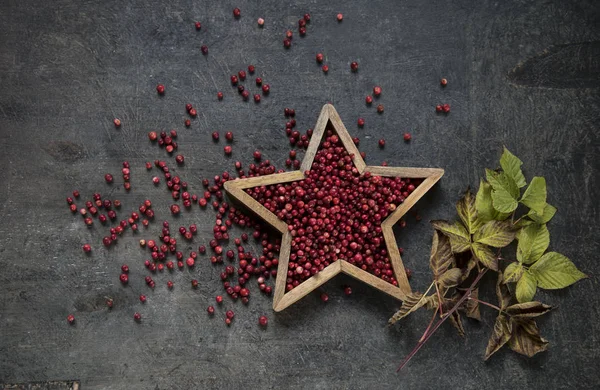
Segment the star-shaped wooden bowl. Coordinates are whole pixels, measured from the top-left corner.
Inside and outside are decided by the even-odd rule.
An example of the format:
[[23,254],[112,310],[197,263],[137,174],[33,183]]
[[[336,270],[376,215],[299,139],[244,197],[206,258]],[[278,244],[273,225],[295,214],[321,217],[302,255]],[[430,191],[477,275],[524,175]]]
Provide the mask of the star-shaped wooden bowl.
[[[273,310],[278,311],[283,310],[340,273],[345,273],[374,287],[400,300],[404,299],[411,290],[393,232],[392,227],[444,174],[444,170],[436,168],[416,168],[377,166],[367,166],[335,109],[331,104],[325,104],[322,109],[313,132],[312,137],[299,170],[256,177],[227,181],[224,186],[229,195],[248,207],[266,222],[282,234],[278,268],[274,295]],[[245,189],[303,180],[305,171],[310,170],[321,141],[327,129],[334,130],[348,153],[354,156],[354,164],[361,175],[365,172],[381,176],[423,179],[422,183],[380,224],[395,277],[398,283],[396,286],[342,259],[335,261],[291,290],[286,293],[286,276],[288,268],[292,237],[286,224],[243,190]]]

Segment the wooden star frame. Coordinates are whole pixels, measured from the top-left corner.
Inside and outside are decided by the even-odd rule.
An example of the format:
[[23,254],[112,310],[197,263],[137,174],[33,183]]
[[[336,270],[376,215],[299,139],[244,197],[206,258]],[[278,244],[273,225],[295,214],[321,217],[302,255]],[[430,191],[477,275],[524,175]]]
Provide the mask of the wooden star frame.
[[[229,195],[236,199],[254,212],[266,222],[282,234],[278,268],[274,294],[273,310],[277,312],[286,308],[299,300],[338,274],[345,273],[383,292],[400,300],[404,300],[411,290],[392,228],[395,223],[443,176],[445,170],[436,168],[417,168],[374,166],[367,166],[333,105],[325,104],[322,109],[314,129],[312,137],[299,170],[262,176],[227,181],[224,186]],[[381,224],[382,231],[398,287],[342,259],[337,260],[315,275],[304,281],[290,291],[286,293],[286,282],[292,238],[286,223],[281,220],[243,190],[245,189],[303,180],[305,171],[310,170],[321,141],[327,129],[333,129],[350,155],[354,155],[354,164],[361,175],[367,171],[374,175],[389,177],[416,178],[424,180]]]

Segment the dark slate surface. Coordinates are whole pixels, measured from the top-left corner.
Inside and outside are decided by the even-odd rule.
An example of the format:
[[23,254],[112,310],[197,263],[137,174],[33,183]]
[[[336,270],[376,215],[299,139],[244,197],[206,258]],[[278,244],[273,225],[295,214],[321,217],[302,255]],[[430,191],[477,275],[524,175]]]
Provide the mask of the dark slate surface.
[[[83,389],[293,388],[334,389],[415,388],[597,388],[599,350],[598,245],[599,70],[600,8],[597,1],[320,1],[205,2],[184,0],[163,2],[5,0],[0,3],[0,167],[0,268],[0,383],[80,379]],[[502,350],[486,364],[481,359],[495,314],[487,311],[481,323],[467,323],[465,340],[445,326],[399,376],[394,368],[417,341],[428,319],[424,312],[389,330],[385,323],[399,303],[341,276],[325,286],[332,299],[324,306],[315,293],[279,315],[270,312],[271,301],[256,291],[248,307],[226,301],[237,313],[234,325],[227,329],[220,318],[208,319],[204,308],[221,289],[217,270],[205,262],[194,271],[174,274],[175,291],[166,291],[166,276],[157,277],[158,285],[143,308],[136,297],[143,290],[143,254],[130,232],[109,252],[100,248],[101,228],[86,229],[67,209],[64,198],[76,187],[88,198],[95,190],[121,198],[127,211],[149,196],[156,206],[158,220],[167,215],[168,193],[151,185],[142,163],[166,156],[145,139],[149,129],[179,128],[181,152],[188,156],[185,167],[177,170],[200,192],[200,179],[230,169],[234,158],[248,162],[255,147],[281,166],[289,148],[283,133],[283,107],[295,107],[301,130],[313,126],[322,104],[332,102],[373,163],[387,160],[391,165],[444,167],[447,175],[418,206],[423,222],[408,218],[408,229],[398,233],[399,244],[405,248],[405,263],[414,270],[413,287],[422,290],[428,283],[429,219],[452,218],[454,202],[467,185],[476,186],[484,168],[495,166],[503,143],[524,160],[526,176],[543,175],[548,179],[549,201],[560,209],[550,226],[553,247],[573,259],[591,278],[563,291],[538,294],[539,298],[560,308],[539,322],[551,345],[550,351],[530,360]],[[243,102],[229,86],[228,76],[253,62],[273,92],[258,105]],[[133,192],[125,195],[119,184],[107,189],[102,174],[117,171],[125,158],[132,163]],[[313,18],[306,38],[295,37],[291,51],[282,48],[283,32],[307,11]],[[215,214],[197,211],[183,214],[181,220],[202,225],[194,245],[207,242]],[[222,157],[222,144],[212,145],[210,131],[235,130],[234,155],[230,161]],[[384,115],[364,106],[364,97],[376,83],[383,87]],[[183,129],[184,103],[192,102],[200,112],[191,129]],[[132,283],[125,289],[118,283],[119,267],[125,261],[132,267]],[[325,77],[313,60],[319,50],[326,55],[331,71]],[[451,103],[451,115],[435,115],[435,103]],[[269,328],[261,331],[255,322],[262,312],[270,316]],[[83,256],[80,247],[87,240],[96,247],[92,257]],[[158,99],[154,90],[158,81],[167,84],[167,96]],[[117,301],[113,312],[108,313],[102,302],[108,294]],[[196,273],[202,288],[192,292],[189,281]],[[415,137],[408,146],[400,140],[405,130]],[[73,311],[78,325],[68,327],[65,317]],[[131,313],[142,311],[144,322],[135,325]],[[361,63],[357,75],[348,70],[352,59]],[[345,298],[340,287],[349,283],[355,291]],[[358,115],[367,119],[365,129],[355,128]],[[235,5],[243,10],[238,22],[231,15]],[[387,138],[386,150],[378,150],[377,138]],[[438,86],[440,76],[450,79],[446,90]],[[201,43],[210,46],[207,58],[199,53]],[[258,16],[267,19],[264,30],[256,27]],[[216,102],[217,89],[226,92],[224,102]],[[117,131],[111,121],[116,116],[124,121]],[[198,34],[192,24],[197,19],[205,26]],[[335,22],[336,12],[344,12],[344,23]]]

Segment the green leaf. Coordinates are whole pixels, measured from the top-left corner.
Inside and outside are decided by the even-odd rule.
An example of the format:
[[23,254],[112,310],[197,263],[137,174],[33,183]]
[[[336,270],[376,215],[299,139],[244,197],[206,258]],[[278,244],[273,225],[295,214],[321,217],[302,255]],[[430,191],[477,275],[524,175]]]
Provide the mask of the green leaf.
[[511,213],[500,213],[493,207],[491,194],[492,188],[490,184],[486,182],[482,179],[480,179],[480,185],[476,197],[475,206],[476,204],[477,215],[482,224],[491,220],[503,220],[507,218]]
[[496,257],[486,245],[479,243],[472,243],[471,247],[473,255],[485,266],[495,271],[498,271],[498,261]]
[[513,179],[504,173],[499,173],[486,169],[486,176],[488,181],[492,187],[491,198],[492,196],[492,204],[495,210],[505,213],[511,213],[517,208],[518,204],[517,200],[520,193],[519,189]]
[[534,177],[525,191],[521,200],[521,204],[522,203],[534,211],[537,215],[543,215],[546,203],[547,191],[546,186],[546,182],[545,178],[541,177]]
[[458,222],[452,224],[446,221],[440,220],[435,221],[430,222],[436,230],[440,231],[446,235],[450,240],[452,251],[456,253],[460,253],[465,251],[470,248],[470,235],[464,226]]
[[525,271],[517,283],[516,288],[516,297],[519,302],[528,302],[532,300],[536,292],[536,288],[537,286],[535,277],[528,271]]
[[522,161],[514,155],[505,147],[503,153],[500,159],[500,164],[504,172],[513,179],[517,186],[520,188],[524,187],[526,185],[526,181],[524,176],[521,170]]
[[516,352],[526,356],[531,357],[538,353],[547,350],[548,341],[541,337],[535,321],[531,319],[511,319],[513,330],[513,335],[510,339],[508,344],[511,349]]
[[521,303],[509,306],[506,311],[511,317],[516,318],[531,318],[540,316],[552,310],[552,307],[537,301]]
[[468,188],[465,193],[463,197],[457,202],[456,207],[457,212],[459,216],[467,230],[470,234],[474,234],[478,229],[482,222],[477,218],[477,210],[475,204],[475,197],[471,193],[470,189]]
[[523,266],[519,263],[517,262],[513,262],[508,265],[505,269],[503,275],[503,282],[505,283],[514,282],[518,282],[523,274],[524,270]]
[[556,213],[557,209],[553,206],[547,203],[546,203],[543,210],[543,214],[539,214],[537,213],[532,209],[528,212],[527,216],[537,223],[546,223],[550,221]]
[[453,257],[452,250],[448,237],[434,230],[430,259],[430,267],[434,276],[434,280],[438,280],[439,277],[446,272],[446,271],[452,264]]
[[505,247],[513,241],[515,237],[515,232],[509,221],[489,221],[480,228],[478,232],[474,236],[474,241],[483,244],[498,248]]
[[484,360],[488,360],[491,356],[501,348],[511,339],[512,335],[512,322],[508,321],[504,314],[500,314],[496,319],[492,335],[491,335],[487,345]]
[[538,260],[548,248],[550,240],[549,232],[545,224],[542,225],[538,224],[532,224],[521,229],[518,236],[517,257],[518,261],[525,264],[531,264]]
[[453,268],[448,270],[443,274],[440,277],[438,281],[440,285],[444,288],[448,288],[457,286],[461,282],[463,281],[463,271],[458,268]]
[[401,319],[405,317],[411,313],[417,310],[421,307],[426,304],[426,299],[424,299],[423,294],[418,292],[414,292],[407,295],[401,306],[400,310],[398,311],[389,319],[388,324],[392,325]]
[[577,269],[575,265],[565,256],[556,252],[548,252],[542,256],[539,260],[530,267],[530,271],[532,275],[537,281],[538,286],[545,289],[560,289],[568,286],[582,279],[588,277]]

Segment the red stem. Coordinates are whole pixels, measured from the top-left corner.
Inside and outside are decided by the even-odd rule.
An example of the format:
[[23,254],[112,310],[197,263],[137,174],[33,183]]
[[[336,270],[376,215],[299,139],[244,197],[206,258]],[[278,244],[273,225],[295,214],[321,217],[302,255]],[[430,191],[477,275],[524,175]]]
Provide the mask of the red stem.
[[469,298],[472,290],[479,281],[487,271],[489,269],[484,268],[477,276],[465,293],[461,298],[434,326],[428,334],[426,329],[426,331],[413,350],[407,355],[398,368],[397,371],[398,372],[403,368],[422,347],[428,340],[437,330],[445,320],[451,316],[462,304],[465,300]]

